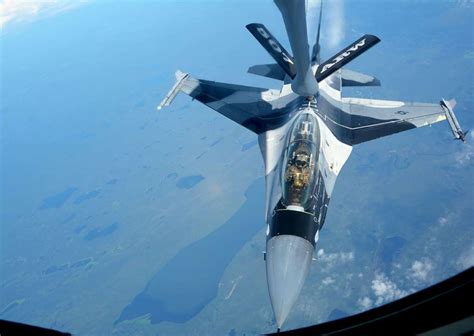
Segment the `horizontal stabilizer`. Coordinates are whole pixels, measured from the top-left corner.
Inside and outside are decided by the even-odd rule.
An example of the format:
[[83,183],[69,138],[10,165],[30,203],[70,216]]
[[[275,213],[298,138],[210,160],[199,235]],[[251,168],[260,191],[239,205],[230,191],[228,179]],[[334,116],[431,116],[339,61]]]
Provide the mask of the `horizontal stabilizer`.
[[248,69],[248,73],[250,73],[261,76],[278,80],[284,81],[286,74],[284,70],[277,64],[263,64],[259,65],[256,65],[252,66]]
[[254,23],[246,25],[246,27],[250,32],[259,42],[267,51],[286,73],[293,79],[296,75],[296,70],[293,58],[268,30],[263,24]]
[[342,87],[365,86],[380,86],[380,81],[376,78],[372,76],[361,73],[343,68],[341,73],[342,83]]
[[366,51],[379,42],[381,42],[379,38],[373,35],[365,35],[359,39],[325,62],[321,64],[318,68],[315,76],[317,81],[319,82],[323,80],[330,75]]

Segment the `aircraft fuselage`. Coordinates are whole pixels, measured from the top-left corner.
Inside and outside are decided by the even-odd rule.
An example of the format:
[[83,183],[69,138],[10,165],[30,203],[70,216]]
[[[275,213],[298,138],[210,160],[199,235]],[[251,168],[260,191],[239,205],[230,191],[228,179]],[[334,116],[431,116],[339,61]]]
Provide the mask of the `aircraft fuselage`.
[[278,326],[282,324],[297,298],[307,276],[315,247],[319,237],[319,231],[323,226],[329,201],[329,197],[325,185],[325,174],[327,175],[326,161],[321,147],[323,142],[327,142],[321,129],[327,126],[318,118],[316,104],[309,101],[300,108],[292,119],[287,122],[287,133],[284,139],[280,157],[269,182],[271,187],[270,198],[275,199],[267,203],[267,218],[266,269],[269,292]]

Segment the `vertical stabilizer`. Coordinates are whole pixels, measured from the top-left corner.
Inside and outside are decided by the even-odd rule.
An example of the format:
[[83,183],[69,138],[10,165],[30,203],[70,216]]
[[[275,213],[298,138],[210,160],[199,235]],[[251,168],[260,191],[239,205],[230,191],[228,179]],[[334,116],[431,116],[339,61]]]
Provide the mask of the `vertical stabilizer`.
[[320,3],[320,7],[317,31],[315,44],[313,45],[311,61],[312,64],[320,64],[321,60],[320,59],[320,34],[322,18],[323,4],[323,0],[321,0]]
[[274,0],[282,15],[285,25],[292,51],[296,68],[296,76],[292,83],[292,88],[295,93],[304,96],[314,96],[318,90],[318,86],[310,65],[308,38],[307,37],[306,13],[305,8],[305,0]]

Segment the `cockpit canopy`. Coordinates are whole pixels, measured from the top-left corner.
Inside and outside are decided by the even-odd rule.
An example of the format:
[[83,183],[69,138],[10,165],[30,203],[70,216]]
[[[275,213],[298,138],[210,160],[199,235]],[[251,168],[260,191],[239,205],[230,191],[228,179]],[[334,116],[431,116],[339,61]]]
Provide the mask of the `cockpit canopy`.
[[309,205],[311,199],[311,195],[314,190],[315,176],[317,169],[318,153],[320,144],[319,127],[316,117],[310,113],[304,113],[297,117],[292,126],[291,132],[288,138],[287,148],[284,154],[281,179],[282,183],[282,191],[283,201],[286,206],[292,205],[306,209]]

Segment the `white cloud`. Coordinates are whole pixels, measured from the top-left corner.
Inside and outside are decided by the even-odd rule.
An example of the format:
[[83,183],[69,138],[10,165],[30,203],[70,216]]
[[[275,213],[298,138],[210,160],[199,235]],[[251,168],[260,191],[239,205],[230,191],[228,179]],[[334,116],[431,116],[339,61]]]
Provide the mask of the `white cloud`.
[[446,223],[447,225],[448,219],[446,217],[441,217],[438,219],[438,223],[442,225],[443,227]]
[[358,300],[358,304],[362,310],[367,310],[373,306],[373,302],[370,298],[366,296],[367,297],[362,298]]
[[322,284],[325,285],[329,285],[335,282],[335,280],[331,277],[326,277],[326,278],[322,280]]
[[406,291],[398,288],[398,286],[383,274],[376,274],[375,278],[372,282],[372,286],[371,287],[373,291],[376,298],[375,303],[376,305],[380,305],[384,303],[392,301],[407,295],[409,293]]
[[413,263],[410,270],[411,270],[409,277],[417,281],[423,281],[423,282],[427,280],[429,274],[433,268],[433,264],[428,260],[422,261],[417,260],[413,262]]
[[455,159],[458,164],[462,165],[470,162],[474,157],[474,132],[470,132],[467,137],[466,142],[467,143],[463,144],[462,148],[459,152],[455,153]]
[[317,257],[320,258],[323,254],[324,256],[324,249],[319,249],[317,252]]
[[83,0],[77,0],[73,1],[69,0],[5,0],[0,3],[0,28],[4,28],[7,23],[32,20],[42,14],[52,15],[76,7],[86,2]]
[[317,251],[317,258],[319,261],[324,262],[330,265],[332,265],[339,262],[343,262],[352,261],[354,258],[354,253],[352,252],[342,252],[332,253],[326,254],[323,248]]
[[375,306],[379,306],[386,303],[396,300],[409,294],[412,290],[408,291],[406,290],[400,289],[396,283],[388,278],[385,274],[381,273],[376,273],[374,278],[371,283],[371,287],[372,291],[370,295],[359,298],[357,302],[358,305],[361,310],[367,310]]
[[459,258],[458,260],[458,264],[461,268],[461,270],[464,270],[470,267],[474,266],[474,245],[470,245],[472,246],[466,250]]

